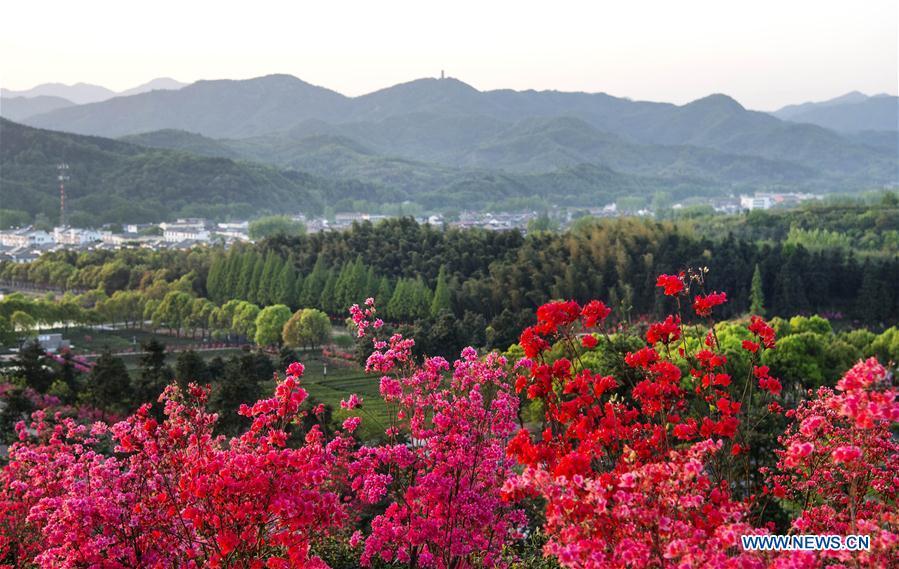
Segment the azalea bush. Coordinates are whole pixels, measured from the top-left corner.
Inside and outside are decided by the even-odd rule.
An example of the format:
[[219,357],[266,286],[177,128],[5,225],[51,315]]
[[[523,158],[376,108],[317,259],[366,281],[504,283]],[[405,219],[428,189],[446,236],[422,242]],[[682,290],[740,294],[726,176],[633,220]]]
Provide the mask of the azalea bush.
[[[371,298],[350,312],[361,345],[372,346],[365,363],[389,411],[380,440],[360,440],[360,423],[371,420],[364,399],[352,393],[340,402],[342,425],[332,433],[321,424],[329,414],[323,405],[311,404],[302,385],[303,365],[294,362],[276,378],[273,396],[238,408],[250,426],[236,437],[215,435],[218,416],[207,409],[208,386],[171,384],[160,397],[161,415],[148,404],[115,424],[41,409],[19,425],[0,479],[0,563],[13,567],[405,567],[451,569],[559,564],[565,567],[757,567],[886,566],[899,556],[899,447],[893,434],[899,413],[892,373],[874,358],[857,364],[835,385],[811,391],[781,381],[769,366],[778,347],[774,328],[753,315],[736,335],[715,323],[715,311],[728,301],[724,293],[706,289],[705,271],[660,276],[656,282],[671,311],[664,319],[639,325],[640,339],[610,321],[611,309],[603,302],[552,301],[538,308],[536,324],[522,331],[519,345],[505,356],[466,348],[453,362],[441,357],[416,357],[414,339],[386,332]],[[752,552],[742,550],[740,535],[784,533],[870,534],[873,546],[866,552]]]
[[212,434],[217,417],[204,409],[209,390],[192,384],[185,393],[173,384],[162,395],[166,419],[157,423],[146,404],[135,415],[110,427],[100,421],[90,426],[36,412],[30,425],[18,425],[20,442],[11,446],[0,502],[0,555],[14,567],[32,562],[45,567],[197,567],[256,566],[263,567],[324,566],[310,551],[310,546],[344,524],[348,516],[342,479],[353,443],[344,432],[327,441],[315,426],[298,441],[292,439],[291,426],[301,418],[300,406],[307,395],[298,382],[304,367],[293,363],[272,397],[241,408],[240,413],[252,419],[251,427],[239,437],[228,439]]
[[[473,348],[466,348],[452,365],[441,357],[427,358],[419,365],[412,359],[413,340],[394,333],[388,340],[375,339],[365,370],[380,375],[380,393],[391,411],[391,424],[386,428],[387,444],[360,449],[353,467],[353,485],[367,504],[386,503],[386,508],[372,520],[361,556],[362,565],[369,566],[375,558],[414,567],[459,568],[497,565],[506,542],[518,536],[526,523],[523,513],[504,499],[500,491],[513,474],[514,463],[505,453],[506,442],[516,427],[518,401],[508,381],[506,360],[494,352],[481,359]],[[355,306],[350,310],[360,337],[382,328],[370,298],[365,308]]]
[[[635,372],[616,377],[591,370],[585,363],[590,352],[615,343],[604,323],[612,310],[596,299],[582,306],[573,301],[548,303],[537,311],[537,324],[522,331],[521,344],[525,357],[517,363],[516,389],[540,403],[546,414],[541,432],[522,428],[510,442],[509,451],[525,469],[503,489],[511,499],[536,494],[546,501],[546,551],[566,567],[727,566],[817,566],[827,554],[783,553],[775,555],[743,551],[738,537],[775,530],[757,512],[763,499],[806,498],[795,509],[791,530],[845,535],[852,532],[876,535],[874,553],[840,555],[876,566],[899,553],[896,531],[897,449],[888,432],[899,412],[895,389],[889,386],[887,371],[873,360],[856,366],[837,385],[845,394],[835,399],[825,390],[813,395],[819,398],[787,413],[787,418],[801,421],[814,409],[828,409],[845,431],[834,440],[834,426],[820,432],[794,427],[781,440],[789,449],[778,453],[777,475],[762,467],[760,475],[772,474],[762,496],[753,494],[749,442],[766,416],[783,413],[781,383],[761,361],[763,352],[776,349],[775,332],[756,315],[746,324],[751,337],[741,343],[751,362],[746,378],[732,377],[712,317],[714,309],[727,301],[725,293],[704,291],[705,274],[698,272],[659,276],[656,284],[674,305],[674,314],[647,327],[644,347],[623,354],[624,364]],[[796,436],[826,437],[817,452],[828,460],[812,460],[815,442],[794,440]],[[862,465],[867,460],[876,465],[862,476]],[[839,476],[827,469],[838,464]]]

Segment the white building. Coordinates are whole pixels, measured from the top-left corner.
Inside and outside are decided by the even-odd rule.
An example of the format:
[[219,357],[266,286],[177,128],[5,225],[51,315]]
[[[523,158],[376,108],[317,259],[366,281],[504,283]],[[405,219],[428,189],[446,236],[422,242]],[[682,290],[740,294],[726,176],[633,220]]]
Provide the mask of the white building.
[[72,245],[81,245],[89,243],[102,241],[102,236],[100,232],[92,229],[85,229],[61,227],[54,228],[53,239],[57,244]]
[[162,223],[158,226],[163,230],[163,237],[166,242],[175,243],[185,241],[198,241],[205,242],[209,241],[210,234],[207,228],[206,220],[197,218],[177,219],[175,223]]
[[0,245],[8,247],[21,247],[50,244],[54,242],[53,236],[44,231],[26,228],[17,230],[0,232]]
[[775,204],[772,196],[768,194],[757,194],[753,196],[740,195],[740,205],[741,209],[752,211],[758,209],[765,210],[769,209]]

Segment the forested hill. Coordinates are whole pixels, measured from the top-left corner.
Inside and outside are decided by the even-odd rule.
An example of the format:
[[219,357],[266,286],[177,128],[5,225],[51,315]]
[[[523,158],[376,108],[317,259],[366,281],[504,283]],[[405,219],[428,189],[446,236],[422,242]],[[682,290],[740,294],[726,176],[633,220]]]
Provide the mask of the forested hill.
[[58,214],[57,163],[66,162],[70,167],[67,187],[69,222],[86,227],[104,222],[159,221],[186,214],[218,218],[233,216],[246,218],[266,211],[321,213],[325,204],[340,209],[361,202],[376,206],[413,201],[429,208],[503,207],[528,200],[571,206],[604,205],[622,196],[652,196],[655,191],[668,190],[676,197],[719,194],[719,186],[687,177],[670,179],[622,173],[601,165],[583,164],[543,173],[508,173],[488,170],[455,168],[395,159],[366,158],[363,149],[342,157],[324,152],[299,165],[315,170],[312,174],[292,167],[282,170],[272,166],[208,154],[229,154],[227,149],[217,153],[214,142],[176,132],[181,150],[154,149],[116,140],[36,129],[0,119],[0,165],[3,169],[0,197],[3,209],[23,211],[30,215],[42,213],[54,221]]
[[66,187],[71,223],[91,225],[97,222],[137,222],[160,221],[187,214],[248,215],[261,211],[306,207],[315,210],[321,208],[321,197],[332,185],[311,175],[294,172],[283,172],[271,167],[221,158],[201,157],[181,152],[151,149],[114,140],[34,129],[0,118],[0,166],[2,173],[0,184],[0,203],[4,209],[24,210],[30,214],[44,213],[54,219],[59,206],[56,164],[68,162],[70,179]]

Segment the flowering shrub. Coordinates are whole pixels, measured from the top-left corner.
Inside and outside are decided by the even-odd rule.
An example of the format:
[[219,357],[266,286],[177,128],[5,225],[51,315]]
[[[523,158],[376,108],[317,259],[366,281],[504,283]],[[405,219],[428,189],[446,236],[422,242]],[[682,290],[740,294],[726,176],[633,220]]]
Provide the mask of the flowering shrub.
[[[509,453],[526,467],[523,474],[509,483],[505,490],[511,497],[538,494],[547,500],[545,530],[550,538],[544,550],[568,567],[643,566],[720,564],[729,557],[741,534],[752,533],[748,504],[733,499],[723,473],[709,468],[726,446],[734,456],[742,451],[736,440],[742,403],[730,391],[732,379],[726,371],[726,357],[719,352],[714,328],[710,328],[698,350],[687,348],[682,313],[649,326],[644,348],[625,354],[624,361],[638,378],[629,384],[586,368],[579,359],[584,350],[593,350],[599,340],[574,342],[579,330],[597,327],[611,343],[602,325],[610,310],[598,300],[581,307],[573,301],[549,303],[537,311],[537,324],[523,331],[521,341],[526,357],[518,363],[517,389],[544,404],[546,427],[536,438],[527,430],[522,428],[509,444]],[[691,286],[702,286],[701,276],[661,275],[656,284],[681,305]],[[727,301],[725,294],[696,295],[690,304],[698,318],[710,318],[713,308]],[[756,365],[756,373],[771,393],[774,379]],[[563,356],[549,350],[552,344],[563,346]]]
[[784,449],[776,451],[779,460],[769,479],[768,492],[794,509],[802,509],[791,525],[796,532],[835,535],[861,534],[871,536],[871,551],[858,553],[834,552],[820,555],[846,563],[856,559],[868,566],[886,567],[899,556],[899,513],[897,501],[899,494],[899,445],[891,434],[890,427],[899,420],[899,406],[896,389],[889,387],[887,370],[873,358],[856,364],[837,384],[836,391],[823,387],[812,394],[816,398],[800,403],[799,408],[786,412],[794,421],[779,440]]
[[[169,386],[160,397],[165,417],[157,421],[148,404],[118,423],[79,420],[54,410],[56,399],[34,399],[46,407],[20,425],[0,479],[0,565],[12,567],[326,567],[333,558],[364,566],[391,565],[445,569],[508,566],[519,538],[543,544],[543,553],[566,567],[752,567],[890,566],[899,555],[899,446],[891,432],[899,420],[899,402],[890,371],[873,359],[856,364],[832,389],[820,388],[787,412],[783,410],[792,394],[761,360],[766,351],[778,349],[774,329],[753,315],[732,351],[750,362],[735,378],[711,316],[728,299],[724,293],[704,291],[704,272],[660,276],[656,284],[676,308],[674,313],[645,327],[644,339],[621,341],[605,323],[611,311],[601,300],[548,302],[537,310],[537,323],[520,333],[522,359],[513,363],[495,352],[482,357],[467,347],[456,361],[413,357],[414,340],[398,335],[378,339],[382,326],[371,299],[350,310],[359,337],[373,341],[365,369],[376,376],[390,419],[383,442],[363,444],[356,438],[366,401],[352,393],[339,403],[347,418],[332,437],[314,422],[326,414],[323,404],[304,411],[303,366],[294,362],[277,381],[273,396],[238,409],[252,424],[238,437],[215,436],[216,415],[205,410],[209,388]],[[739,536],[779,530],[762,515],[769,506],[790,516],[779,532],[871,535],[869,552],[744,552]],[[767,467],[758,468],[758,426],[765,417],[791,421]],[[541,528],[529,527],[520,505],[523,498],[537,498],[544,515]],[[543,415],[523,428],[518,423],[519,397],[525,397]],[[610,362],[621,345],[620,363]]]
[[[370,533],[365,537],[361,561],[367,567],[373,560],[396,561],[412,567],[458,568],[496,565],[506,541],[525,525],[524,515],[504,501],[499,491],[512,475],[513,462],[505,456],[505,444],[516,426],[518,400],[508,384],[505,359],[494,353],[481,360],[473,348],[466,348],[452,366],[441,357],[428,358],[419,366],[412,362],[413,341],[394,334],[388,341],[374,340],[375,350],[367,360],[366,371],[381,373],[380,391],[394,419],[387,428],[388,442],[381,446],[361,448],[351,469],[354,487],[367,504],[386,503],[386,508],[372,520]],[[380,327],[371,298],[364,309],[355,306],[350,310],[360,335]]]
[[[21,565],[32,559],[43,567],[103,566],[124,567],[324,566],[309,553],[310,545],[347,521],[339,472],[343,471],[354,443],[342,434],[327,442],[316,427],[295,448],[288,447],[289,425],[300,418],[300,405],[307,395],[299,385],[302,366],[294,363],[272,397],[239,411],[254,420],[249,430],[237,439],[212,436],[216,416],[204,410],[208,390],[192,385],[184,394],[173,384],[160,396],[165,405],[165,420],[160,424],[150,416],[148,404],[128,419],[110,427],[100,422],[88,427],[67,419],[53,422],[39,411],[28,430],[23,423],[18,428],[20,442],[11,447],[0,503],[0,556]],[[115,446],[116,455],[110,457],[100,451],[109,443]]]

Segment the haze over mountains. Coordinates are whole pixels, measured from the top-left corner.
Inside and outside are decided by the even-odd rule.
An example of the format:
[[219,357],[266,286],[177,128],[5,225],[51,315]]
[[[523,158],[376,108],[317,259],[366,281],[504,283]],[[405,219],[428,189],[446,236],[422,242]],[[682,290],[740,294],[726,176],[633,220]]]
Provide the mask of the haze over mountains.
[[[154,90],[81,105],[54,107],[55,100],[41,100],[46,111],[28,115],[7,113],[14,99],[3,99],[2,115],[42,129],[122,139],[129,143],[199,157],[268,164],[261,172],[307,172],[318,189],[303,199],[312,210],[342,200],[397,202],[410,201],[431,208],[551,202],[589,206],[601,205],[623,195],[649,196],[662,191],[677,199],[693,196],[722,196],[756,190],[854,191],[899,184],[899,142],[896,135],[897,97],[852,94],[831,101],[787,107],[771,114],[747,110],[727,95],[714,94],[685,105],[630,100],[603,94],[504,90],[480,91],[456,79],[419,79],[353,98],[287,75],[272,75],[246,80],[200,81],[179,89]],[[94,139],[29,130],[16,144],[32,144],[54,135],[59,150],[95,144]],[[33,148],[10,148],[10,142],[2,140],[5,175],[33,156]],[[43,153],[49,162],[71,158]],[[126,151],[133,161],[146,152]],[[301,199],[284,207],[302,209]],[[207,202],[199,194],[197,208]],[[240,203],[257,204],[254,197]]]
[[128,96],[155,90],[176,90],[188,85],[167,77],[154,79],[132,88],[117,92],[102,86],[85,83],[78,83],[71,85],[59,83],[47,83],[25,90],[18,90],[0,89],[0,97],[22,97],[53,96],[69,100],[74,104],[85,104],[103,101],[116,96]]
[[18,91],[0,88],[0,116],[13,120],[20,120],[38,114],[65,107],[104,101],[117,96],[128,96],[155,90],[177,90],[187,85],[170,78],[158,78],[119,93],[102,86],[84,83],[69,85],[58,83],[45,83],[30,89]]
[[796,105],[790,105],[772,113],[779,118],[796,122],[809,123],[844,132],[875,131],[894,131],[899,129],[899,97],[886,94],[870,96],[854,91],[845,95],[822,102],[812,102]]

